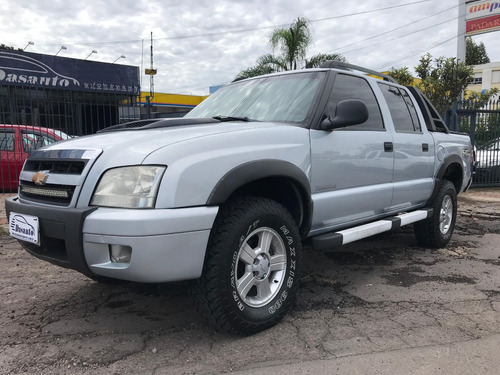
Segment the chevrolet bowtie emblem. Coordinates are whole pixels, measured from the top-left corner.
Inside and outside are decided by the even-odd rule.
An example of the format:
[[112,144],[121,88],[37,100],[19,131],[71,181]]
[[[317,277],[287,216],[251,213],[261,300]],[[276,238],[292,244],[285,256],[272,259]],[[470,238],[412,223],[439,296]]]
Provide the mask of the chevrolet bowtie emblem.
[[32,180],[36,185],[44,185],[48,177],[48,175],[46,175],[39,171],[39,172],[33,175]]

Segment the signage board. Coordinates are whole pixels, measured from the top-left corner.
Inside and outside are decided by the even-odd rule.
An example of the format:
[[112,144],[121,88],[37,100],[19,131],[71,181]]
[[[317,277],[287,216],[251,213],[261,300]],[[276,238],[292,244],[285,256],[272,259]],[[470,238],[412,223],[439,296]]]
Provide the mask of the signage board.
[[21,51],[0,49],[0,85],[26,86],[50,89],[63,89],[81,91],[106,92],[127,95],[139,95],[140,91],[139,76],[139,67],[106,63],[39,54]]
[[468,1],[466,4],[466,11],[465,15],[466,25],[466,36],[485,33],[498,30],[500,29],[500,1],[489,1],[484,0],[480,1]]
[[466,21],[479,18],[487,17],[495,15],[500,15],[500,1],[488,1],[482,0],[484,1],[471,1],[467,3],[466,8]]
[[466,22],[466,36],[484,33],[493,31],[500,30],[500,15],[496,15],[494,16],[486,17],[469,21]]

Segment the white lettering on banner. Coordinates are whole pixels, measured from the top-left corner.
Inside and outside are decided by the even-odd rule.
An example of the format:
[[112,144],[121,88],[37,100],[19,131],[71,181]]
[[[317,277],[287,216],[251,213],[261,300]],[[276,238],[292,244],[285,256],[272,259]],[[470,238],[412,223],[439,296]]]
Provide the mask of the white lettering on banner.
[[[27,83],[35,85],[39,84],[43,86],[58,87],[68,87],[70,84],[70,80],[56,76],[52,77],[40,77],[33,75],[29,75],[9,73],[7,75],[4,71],[0,70],[0,81],[3,81],[13,83]],[[75,81],[79,85],[78,81]]]
[[123,86],[118,84],[100,83],[94,82],[90,83],[88,82],[84,82],[83,85],[84,89],[93,90],[101,90],[115,92],[122,92],[130,94],[139,94],[139,87],[135,85],[133,86]]
[[[4,82],[14,84],[18,84],[39,86],[51,88],[67,88],[83,86],[85,90],[95,90],[137,95],[140,93],[139,85],[126,85],[122,83],[101,82],[84,82],[82,86],[80,81],[73,77],[63,75],[54,70],[53,67],[48,65],[42,60],[37,59],[25,54],[0,51],[0,83]],[[113,76],[110,80],[120,79]]]

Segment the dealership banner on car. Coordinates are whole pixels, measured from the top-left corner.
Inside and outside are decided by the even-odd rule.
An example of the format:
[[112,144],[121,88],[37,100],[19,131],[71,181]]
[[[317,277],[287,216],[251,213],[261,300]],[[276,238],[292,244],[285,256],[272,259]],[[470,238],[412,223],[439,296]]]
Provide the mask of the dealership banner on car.
[[485,33],[500,30],[500,1],[486,1],[468,1],[466,5],[466,36]]
[[66,89],[78,91],[86,91],[114,93],[128,95],[138,95],[140,91],[138,67],[90,61],[12,50],[0,50],[0,84],[51,89]]

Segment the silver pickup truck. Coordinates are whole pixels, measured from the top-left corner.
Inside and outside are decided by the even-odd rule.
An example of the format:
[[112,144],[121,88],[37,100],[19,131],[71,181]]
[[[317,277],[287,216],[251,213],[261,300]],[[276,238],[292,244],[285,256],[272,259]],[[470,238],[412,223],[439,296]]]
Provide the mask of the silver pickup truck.
[[385,231],[395,231],[401,226],[413,224],[417,242],[428,247],[446,247],[454,230],[457,208],[457,194],[467,189],[471,182],[471,145],[468,136],[450,132],[434,108],[418,89],[398,85],[391,78],[366,69],[328,61],[322,68],[273,74],[232,83],[219,90],[181,119],[141,121],[110,127],[98,134],[57,143],[31,153],[21,172],[18,195],[6,201],[11,235],[32,255],[60,266],[76,270],[98,281],[123,280],[153,283],[192,279],[192,294],[201,313],[214,327],[236,334],[251,334],[275,325],[293,305],[300,277],[302,245],[306,242],[316,251],[327,251],[341,245]]

